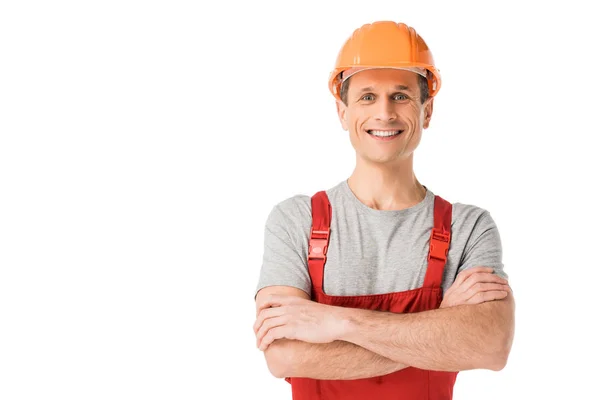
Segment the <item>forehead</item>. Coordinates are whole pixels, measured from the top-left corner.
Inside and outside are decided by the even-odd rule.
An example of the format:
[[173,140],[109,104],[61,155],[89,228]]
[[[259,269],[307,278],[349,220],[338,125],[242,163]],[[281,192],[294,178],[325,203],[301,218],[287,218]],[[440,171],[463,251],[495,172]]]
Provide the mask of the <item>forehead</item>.
[[377,88],[386,88],[398,86],[405,86],[413,90],[418,90],[418,74],[411,71],[395,69],[382,68],[382,69],[363,70],[351,76],[350,80],[349,91],[361,90],[366,87]]

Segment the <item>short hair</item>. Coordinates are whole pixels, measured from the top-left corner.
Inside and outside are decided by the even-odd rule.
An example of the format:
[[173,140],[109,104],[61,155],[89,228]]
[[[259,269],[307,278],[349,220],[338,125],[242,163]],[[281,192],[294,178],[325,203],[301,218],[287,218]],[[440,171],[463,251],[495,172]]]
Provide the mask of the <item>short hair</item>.
[[[429,98],[429,89],[428,82],[427,78],[423,77],[422,75],[418,75],[418,84],[420,91],[420,100],[422,104]],[[342,101],[345,105],[349,105],[348,104],[347,100],[350,77],[343,82],[340,91],[340,97]]]

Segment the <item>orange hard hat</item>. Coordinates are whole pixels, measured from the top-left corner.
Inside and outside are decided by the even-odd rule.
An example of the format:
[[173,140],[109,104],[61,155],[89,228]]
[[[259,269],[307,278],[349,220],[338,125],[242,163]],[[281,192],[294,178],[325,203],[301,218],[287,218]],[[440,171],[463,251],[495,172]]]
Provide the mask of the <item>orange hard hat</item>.
[[355,30],[342,47],[338,55],[335,66],[329,77],[329,89],[336,99],[341,100],[340,91],[342,82],[350,75],[364,69],[381,68],[394,68],[410,70],[419,73],[427,78],[430,97],[436,96],[441,86],[441,78],[439,70],[435,67],[433,57],[424,40],[418,35],[414,29],[403,23],[398,23],[391,21],[377,21],[363,26]]

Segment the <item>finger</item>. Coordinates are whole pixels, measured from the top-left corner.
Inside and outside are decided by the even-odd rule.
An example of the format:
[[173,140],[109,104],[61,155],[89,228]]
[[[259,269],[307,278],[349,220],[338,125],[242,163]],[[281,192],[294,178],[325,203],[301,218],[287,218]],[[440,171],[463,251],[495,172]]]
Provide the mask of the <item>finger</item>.
[[258,347],[266,334],[268,333],[270,329],[281,326],[285,325],[289,319],[285,316],[279,316],[281,317],[271,318],[264,322],[258,331],[256,337],[257,341],[256,342]]
[[255,333],[260,329],[260,327],[267,319],[280,316],[286,313],[289,309],[285,306],[279,307],[268,308],[261,311],[258,316],[254,324],[253,328]]
[[445,298],[453,293],[457,286],[456,281],[451,284],[451,285],[447,290],[443,292],[443,298]]
[[276,307],[288,304],[292,304],[294,299],[299,297],[295,296],[287,296],[271,294],[271,295],[265,297],[261,304],[257,307],[257,313],[264,309],[272,307]]
[[277,306],[280,301],[277,300],[279,300],[277,295],[270,295],[266,297],[257,305],[257,316],[262,310],[275,306]]
[[[492,268],[483,268],[487,270],[483,272],[479,272],[473,271],[468,277],[465,273],[462,278],[467,276],[466,280],[461,282],[457,279],[450,287],[444,295],[444,299],[447,296],[460,296],[464,298],[464,294],[474,285],[479,282],[494,282],[504,284],[508,282],[497,275],[496,275],[491,272],[486,272]],[[482,268],[478,267],[476,268],[471,268],[474,270],[479,270]]]
[[476,273],[486,272],[490,273],[489,272],[493,271],[493,269],[489,267],[474,267],[466,270],[461,271],[457,276],[456,280],[455,278],[455,284],[456,282],[459,286],[461,284],[468,278],[472,275]]
[[261,310],[258,314],[257,319],[253,327],[255,332],[260,328],[260,326],[264,320],[285,314],[289,310],[285,305],[281,307],[276,307],[268,308]]
[[477,282],[471,286],[465,293],[470,295],[467,297],[470,297],[476,293],[480,291],[484,291],[497,290],[504,291],[508,290],[508,285],[500,283],[492,282]]
[[508,283],[508,281],[500,276],[492,272],[493,273],[489,273],[485,272],[487,273],[478,273],[471,276],[470,279],[475,279],[478,281],[491,282],[495,282],[504,284]]
[[476,283],[464,293],[464,298],[469,299],[479,292],[492,291],[508,291],[508,285],[498,284],[500,283],[493,283],[479,282]]
[[[448,294],[457,293],[463,293],[472,285],[470,284],[466,287],[464,287],[465,282],[470,278],[474,276],[481,277],[485,276],[489,277],[494,276],[498,277],[493,274],[493,269],[490,267],[475,267],[461,272],[457,277],[451,286],[448,290]],[[490,279],[494,282],[496,278],[487,278]]]
[[494,300],[504,299],[508,294],[507,292],[503,291],[487,291],[485,292],[477,292],[474,296],[467,300],[466,304],[477,304]]
[[508,282],[502,278],[497,275],[490,273],[476,273],[467,278],[463,284],[461,288],[460,292],[465,292],[471,288],[474,285],[478,283],[494,283],[505,284]]
[[460,288],[460,292],[465,292],[469,289],[475,284],[480,282],[489,283],[496,283],[505,284],[508,282],[499,276],[492,273],[484,272],[485,273],[479,272],[480,273],[475,273],[468,277],[463,283]]
[[273,341],[278,339],[285,338],[294,339],[287,333],[289,325],[285,326],[281,326],[270,329],[268,333],[264,336],[259,348],[261,351],[265,351],[268,347]]

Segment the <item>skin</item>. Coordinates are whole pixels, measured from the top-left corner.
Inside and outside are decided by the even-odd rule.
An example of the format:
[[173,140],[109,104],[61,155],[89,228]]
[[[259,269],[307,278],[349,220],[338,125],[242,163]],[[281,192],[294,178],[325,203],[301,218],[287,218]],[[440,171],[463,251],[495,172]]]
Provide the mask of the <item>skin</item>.
[[[449,289],[445,293],[440,309],[461,305],[474,304],[505,298],[510,291],[508,281],[494,274],[492,268],[478,267],[462,271]],[[273,308],[281,305],[282,298],[285,303],[285,296],[274,295],[262,296],[257,305],[257,319],[253,327],[257,338],[257,347],[264,351],[276,338],[278,332],[274,328],[284,326],[290,326],[294,325],[281,316],[286,316],[286,310],[282,308]],[[315,335],[305,337],[306,341],[313,343],[329,343],[339,338],[335,337],[343,327],[339,317],[344,313],[335,316],[335,312],[328,314],[332,311],[331,306],[319,304],[315,311],[324,313],[312,322],[319,321],[324,324],[326,328],[330,328],[329,332],[307,331],[307,335]],[[286,302],[292,304],[302,304],[291,299]]]
[[[321,304],[299,296],[289,295],[266,294],[257,301],[257,319],[254,326],[258,347],[265,352],[279,340],[289,340],[299,343],[314,344],[304,348],[309,354],[278,349],[269,367],[274,375],[280,377],[294,376],[321,379],[352,379],[382,375],[410,366],[425,369],[444,371],[459,371],[473,369],[501,370],[505,366],[514,335],[514,301],[507,281],[491,273],[491,269],[480,267],[461,272],[445,296],[443,306],[438,309],[418,313],[404,314],[339,307]],[[342,352],[352,353],[355,347],[361,349],[358,354],[362,360],[369,359],[374,362],[375,366],[360,365],[350,357],[344,358]],[[331,367],[343,368],[342,372],[332,371]],[[318,353],[334,358],[317,358]],[[340,348],[340,343],[354,345]]]
[[[462,271],[446,294],[439,309],[413,314],[399,314],[337,307],[312,302],[307,294],[297,289],[283,286],[273,286],[262,289],[256,296],[257,317],[254,327],[258,347],[264,352],[270,370],[276,377],[307,377],[317,379],[356,379],[383,375],[411,366],[427,369],[457,371],[477,368],[500,370],[505,365],[514,335],[514,300],[508,283],[484,268],[480,267]],[[417,75],[410,71],[387,69],[363,70],[351,77],[346,104],[338,101],[337,109],[342,128],[346,131],[356,152],[356,166],[347,183],[361,202],[374,209],[387,210],[405,209],[421,202],[427,193],[413,172],[413,155],[420,142],[424,129],[429,127],[433,110],[433,98],[421,103]],[[390,141],[378,141],[367,132],[371,130],[402,130],[402,134]]]
[[[338,100],[337,110],[342,128],[348,132],[350,141],[356,153],[356,166],[348,181],[350,187],[359,199],[371,208],[385,210],[403,209],[419,203],[425,196],[426,190],[418,181],[413,170],[413,155],[421,140],[423,130],[429,127],[433,111],[433,97],[421,104],[417,75],[410,71],[390,69],[373,69],[359,72],[352,76],[348,90],[348,105]],[[403,130],[403,133],[391,141],[378,141],[366,132],[371,129],[386,130]]]
[[[337,107],[338,115],[343,129],[349,132],[351,142],[356,152],[360,163],[369,163],[394,169],[398,169],[413,153],[420,143],[423,129],[427,129],[430,123],[433,109],[433,98],[429,98],[423,105],[420,100],[420,91],[416,74],[408,71],[389,69],[379,69],[362,71],[352,76],[347,98],[348,104],[337,101]],[[389,130],[404,130],[404,134],[392,142],[383,142],[375,140],[365,131],[370,129]]]

